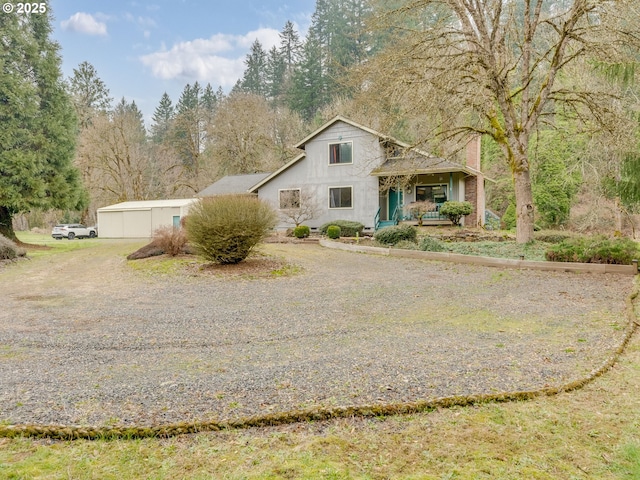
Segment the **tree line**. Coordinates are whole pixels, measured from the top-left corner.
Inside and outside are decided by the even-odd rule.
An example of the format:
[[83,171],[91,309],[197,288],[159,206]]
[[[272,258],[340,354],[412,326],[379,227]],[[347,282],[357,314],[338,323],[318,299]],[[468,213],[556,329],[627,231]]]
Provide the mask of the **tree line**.
[[638,7],[630,0],[607,2],[592,0],[492,0],[469,2],[462,0],[317,0],[309,31],[303,40],[289,21],[280,32],[280,44],[266,51],[256,39],[245,59],[245,72],[229,93],[197,82],[186,85],[176,103],[165,93],[158,103],[148,130],[136,104],[123,99],[114,104],[105,85],[90,62],[82,62],[66,82],[61,82],[58,47],[49,38],[49,16],[31,16],[19,22],[11,16],[0,17],[3,68],[0,89],[0,116],[6,127],[0,135],[0,230],[14,214],[35,209],[80,209],[84,221],[91,221],[97,207],[118,201],[190,196],[223,175],[273,171],[294,156],[293,145],[309,131],[339,113],[445,158],[458,159],[470,134],[483,136],[483,167],[492,181],[488,183],[488,205],[501,213],[512,210],[519,242],[531,241],[534,227],[565,225],[577,200],[608,198],[616,203],[619,216],[633,213],[639,201],[638,88],[634,79],[639,50]]

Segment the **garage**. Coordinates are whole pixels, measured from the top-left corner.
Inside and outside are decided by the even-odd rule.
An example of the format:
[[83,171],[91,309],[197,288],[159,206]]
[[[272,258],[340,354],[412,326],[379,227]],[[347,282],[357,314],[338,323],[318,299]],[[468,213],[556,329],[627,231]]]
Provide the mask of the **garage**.
[[197,198],[187,199],[153,200],[145,201],[128,201],[100,208],[97,210],[98,228],[98,235],[102,238],[151,238],[154,231],[163,226],[179,226],[181,219],[187,215],[190,206],[199,200]]

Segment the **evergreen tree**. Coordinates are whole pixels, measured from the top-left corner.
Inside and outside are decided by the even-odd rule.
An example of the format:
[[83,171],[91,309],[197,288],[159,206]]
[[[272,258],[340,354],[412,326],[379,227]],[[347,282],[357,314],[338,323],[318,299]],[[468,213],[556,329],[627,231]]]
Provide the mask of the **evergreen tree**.
[[218,107],[224,96],[220,86],[218,91],[214,92],[210,84],[208,83],[204,90],[200,99],[200,106],[202,113],[202,121],[203,119],[205,129],[213,125],[213,118]]
[[265,96],[267,91],[266,78],[267,55],[259,41],[255,40],[251,47],[250,51],[247,55],[245,61],[246,69],[242,79],[239,83],[239,88],[242,92]]
[[303,44],[292,22],[287,21],[281,33],[279,34],[280,38],[280,47],[279,52],[286,66],[287,71],[291,72],[300,59],[302,52]]
[[200,156],[204,148],[203,142],[205,133],[202,120],[201,103],[202,88],[197,81],[193,86],[187,84],[183,90],[176,107],[176,114],[173,126],[173,136],[172,134],[173,145],[181,159],[184,166],[193,173],[193,175],[197,176],[200,164]]
[[174,116],[174,108],[171,100],[168,94],[164,92],[161,98],[159,104],[156,108],[152,117],[153,123],[151,127],[151,137],[153,142],[157,144],[163,143],[168,137]]
[[302,59],[296,68],[293,74],[288,103],[290,108],[295,111],[306,120],[311,120],[320,108],[327,104],[330,100],[328,90],[323,72],[321,47],[319,41],[310,31],[303,48]]
[[135,132],[134,133],[141,136],[141,141],[144,140],[146,133],[146,129],[144,123],[144,118],[142,113],[139,109],[134,101],[128,103],[124,97],[123,97],[113,110],[112,117],[128,117],[131,119],[130,128],[134,128]]
[[96,112],[105,112],[109,111],[112,99],[109,95],[109,91],[104,82],[100,79],[94,66],[85,60],[78,67],[73,70],[73,76],[68,80],[69,89],[78,119],[81,128],[86,128],[89,123]]
[[284,91],[287,66],[284,58],[275,46],[269,51],[266,65],[265,76],[266,98],[277,104]]
[[80,209],[86,201],[86,194],[82,188],[78,172],[72,165],[77,125],[72,102],[64,87],[60,67],[59,46],[50,39],[51,29],[50,11],[33,15],[24,16],[12,15],[0,15],[0,104],[0,188],[0,233],[12,239],[16,239],[12,224],[13,215],[36,208]]

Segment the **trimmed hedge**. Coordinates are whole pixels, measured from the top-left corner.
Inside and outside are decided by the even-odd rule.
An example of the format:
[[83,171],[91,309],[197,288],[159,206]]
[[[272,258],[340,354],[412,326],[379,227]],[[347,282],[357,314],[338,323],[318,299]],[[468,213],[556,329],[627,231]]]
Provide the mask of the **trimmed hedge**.
[[404,224],[402,225],[398,225],[386,227],[379,230],[374,234],[374,239],[381,244],[390,245],[395,245],[402,241],[410,241],[415,243],[417,239],[417,229],[411,225]]
[[351,237],[362,236],[364,225],[358,222],[346,220],[336,220],[323,224],[320,228],[321,234],[327,235],[327,230],[331,225],[339,226],[341,230],[341,235],[345,237]]
[[297,238],[304,238],[309,237],[310,233],[310,227],[305,225],[302,225],[295,227],[293,231],[293,235]]
[[552,246],[546,251],[545,256],[548,261],[608,264],[631,265],[633,259],[639,259],[640,250],[637,242],[627,238],[621,238],[611,239],[604,236],[594,236],[592,237],[578,237],[565,240],[558,244]]
[[336,239],[340,238],[341,234],[341,227],[337,225],[329,225],[327,229],[327,236],[331,239]]

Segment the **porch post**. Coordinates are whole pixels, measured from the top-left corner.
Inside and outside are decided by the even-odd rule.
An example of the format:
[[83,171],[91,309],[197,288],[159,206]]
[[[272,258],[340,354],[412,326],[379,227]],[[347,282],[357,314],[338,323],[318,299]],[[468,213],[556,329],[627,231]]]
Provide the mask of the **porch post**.
[[401,212],[400,208],[401,204],[401,194],[402,194],[401,190],[401,186],[400,181],[398,181],[397,192],[397,202],[398,216],[397,218],[399,222],[401,219]]
[[449,175],[449,194],[447,199],[451,201],[452,199],[453,201],[453,172],[450,172]]

